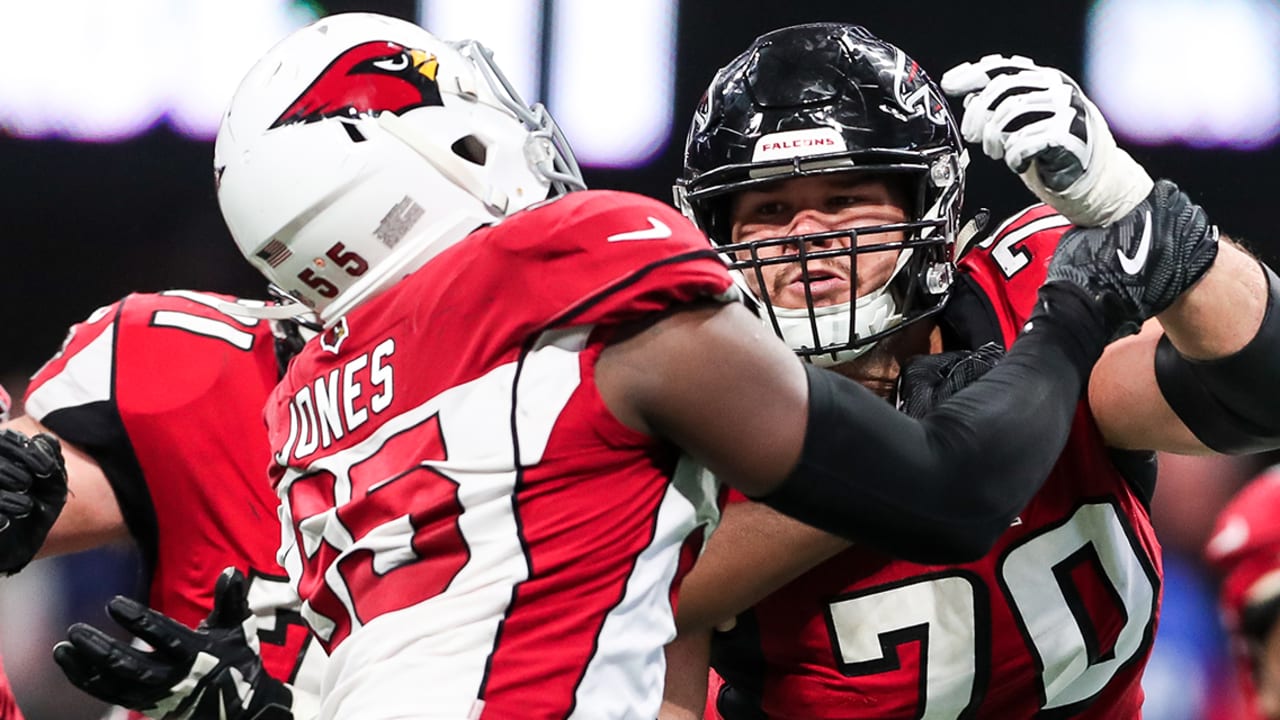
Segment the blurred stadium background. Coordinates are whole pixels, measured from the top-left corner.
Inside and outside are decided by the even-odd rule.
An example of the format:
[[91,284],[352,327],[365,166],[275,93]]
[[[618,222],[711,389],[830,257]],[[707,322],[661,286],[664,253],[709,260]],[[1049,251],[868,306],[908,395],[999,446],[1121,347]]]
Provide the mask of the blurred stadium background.
[[[1270,0],[1066,0],[1050,3],[991,0],[967,3],[921,0],[910,3],[822,0],[765,3],[754,0],[370,0],[363,2],[306,2],[299,0],[60,0],[0,0],[0,240],[5,260],[0,288],[0,381],[18,397],[36,366],[57,350],[67,326],[127,292],[192,287],[260,298],[264,285],[233,248],[215,204],[211,174],[212,134],[240,74],[279,37],[316,17],[347,11],[375,11],[417,21],[444,38],[475,37],[488,45],[528,100],[544,100],[574,143],[590,184],[669,199],[689,117],[712,72],[765,30],[793,23],[826,20],[856,22],[903,48],[936,78],[956,63],[990,53],[1024,54],[1079,77],[1133,153],[1154,175],[1173,177],[1228,231],[1274,263],[1280,256],[1275,227],[1280,146],[1280,5]],[[1275,457],[1236,459],[1164,458],[1154,514],[1166,549],[1165,609],[1147,682],[1150,720],[1232,718],[1224,644],[1213,603],[1213,580],[1197,560],[1216,511],[1239,485]],[[107,622],[101,606],[111,594],[135,592],[138,569],[129,547],[34,563],[25,573],[0,582],[0,651],[30,720],[91,718],[103,709],[66,684],[47,653],[68,623],[81,619]],[[971,166],[967,212],[986,206],[1000,216],[1027,204],[1031,197],[1006,170],[978,155]]]

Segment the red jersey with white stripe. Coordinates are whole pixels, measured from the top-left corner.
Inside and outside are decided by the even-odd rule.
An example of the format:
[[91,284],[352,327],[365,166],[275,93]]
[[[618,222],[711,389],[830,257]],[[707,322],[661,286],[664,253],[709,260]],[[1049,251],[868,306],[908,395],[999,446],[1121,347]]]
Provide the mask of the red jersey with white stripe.
[[[1044,486],[983,559],[963,565],[927,566],[897,560],[868,548],[852,548],[803,575],[744,615],[733,632],[717,638],[715,663],[739,700],[761,708],[769,719],[902,718],[1005,720],[1038,717],[1102,719],[1140,717],[1143,697],[1140,680],[1156,628],[1161,587],[1161,554],[1146,509],[1153,464],[1150,453],[1114,454],[1105,447],[1085,401],[1076,412],[1068,444]],[[972,343],[994,338],[1010,344],[1029,314],[1067,221],[1041,205],[1015,216],[961,259],[961,283],[943,321],[968,333]],[[723,710],[727,718],[761,717]],[[981,338],[973,330],[984,327],[995,337]]]
[[236,565],[250,580],[250,603],[257,617],[264,665],[272,675],[316,693],[323,652],[310,639],[298,613],[298,602],[276,557],[281,534],[275,497],[265,471],[271,457],[261,411],[279,376],[275,339],[269,322],[226,315],[217,306],[234,298],[184,291],[134,295],[94,312],[86,321],[73,327],[61,351],[33,376],[25,400],[26,412],[64,439],[87,452],[103,470],[112,487],[129,530],[142,551],[149,573],[148,604],[194,628],[211,610],[214,582],[223,568]]
[[684,547],[714,494],[673,481],[677,448],[622,425],[605,406],[594,383],[595,362],[619,326],[707,298],[727,299],[733,285],[724,264],[693,225],[665,204],[627,193],[583,191],[537,206],[470,235],[385,292],[357,308],[300,353],[267,406],[278,491],[295,542],[284,561],[304,600],[304,616],[332,652],[324,684],[323,718],[655,718],[663,685],[662,646],[673,637],[672,596]]

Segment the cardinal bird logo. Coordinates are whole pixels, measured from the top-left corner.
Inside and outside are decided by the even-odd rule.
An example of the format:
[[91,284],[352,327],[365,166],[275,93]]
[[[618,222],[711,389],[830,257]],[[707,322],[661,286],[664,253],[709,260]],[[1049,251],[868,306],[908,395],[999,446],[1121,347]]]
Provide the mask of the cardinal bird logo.
[[408,48],[392,41],[370,41],[350,48],[336,57],[272,124],[270,129],[290,124],[314,122],[333,117],[355,117],[387,111],[397,114],[418,107],[443,105],[436,79],[439,63],[435,55],[421,50]]

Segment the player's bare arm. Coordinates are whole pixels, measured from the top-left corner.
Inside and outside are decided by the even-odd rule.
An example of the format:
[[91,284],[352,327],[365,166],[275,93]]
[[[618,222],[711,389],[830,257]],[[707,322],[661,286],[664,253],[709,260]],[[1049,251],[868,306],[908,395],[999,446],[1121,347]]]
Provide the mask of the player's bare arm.
[[[65,504],[36,555],[41,557],[78,552],[128,538],[128,531],[114,493],[104,473],[95,460],[78,448],[59,437],[62,455],[66,464],[68,492]],[[31,437],[41,433],[57,436],[33,418],[22,416],[5,423],[0,427],[11,428]]]
[[1109,445],[1131,449],[1151,449],[1188,454],[1213,452],[1187,427],[1162,393],[1155,372],[1157,346],[1164,335],[1183,356],[1200,362],[1222,359],[1240,352],[1258,333],[1267,306],[1268,286],[1260,261],[1223,236],[1216,261],[1200,283],[1155,320],[1148,321],[1140,334],[1117,342],[1108,347],[1090,379],[1089,394],[1090,406]]
[[709,664],[710,644],[710,631],[682,633],[664,648],[667,664],[662,705],[659,714],[659,720],[701,720],[706,702],[708,678],[706,670]]
[[705,630],[726,622],[811,568],[851,546],[849,541],[792,519],[760,503],[736,502],[724,508],[719,526],[709,537],[701,557],[683,581],[676,617],[678,632]]
[[1273,272],[1233,243],[1222,240],[1201,209],[1167,181],[1154,185],[1144,170],[1116,145],[1104,118],[1070,78],[1055,69],[1038,66],[1026,58],[990,56],[954,68],[942,78],[943,89],[966,102],[962,133],[994,159],[1002,159],[1036,195],[1079,226],[1109,226],[1131,234],[1120,257],[1123,273],[1144,274],[1152,230],[1201,235],[1192,261],[1209,265],[1198,283],[1157,315],[1157,320],[1136,337],[1119,342],[1104,355],[1090,380],[1089,403],[1107,442],[1114,447],[1195,453],[1216,452],[1235,453],[1256,452],[1280,446],[1280,413],[1272,360],[1280,351],[1280,317],[1270,311],[1278,291]]
[[58,440],[50,434],[37,432],[27,433],[14,428],[11,422],[0,428],[0,572],[11,574],[18,572],[34,558],[66,502],[67,494],[67,472]]

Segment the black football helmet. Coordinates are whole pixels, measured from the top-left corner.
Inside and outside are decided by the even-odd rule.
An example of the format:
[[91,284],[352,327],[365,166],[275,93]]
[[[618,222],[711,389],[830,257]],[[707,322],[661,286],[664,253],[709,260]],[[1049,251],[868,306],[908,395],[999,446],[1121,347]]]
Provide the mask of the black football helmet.
[[[718,245],[736,271],[755,275],[757,291],[741,282],[778,334],[802,357],[823,365],[842,363],[859,355],[884,336],[939,311],[949,295],[967,157],[955,121],[938,86],[904,52],[854,24],[824,23],[792,26],[765,34],[715,75],[696,112],[686,141],[683,176],[675,186],[676,204]],[[830,243],[833,232],[732,244],[730,214],[733,195],[745,189],[791,177],[849,172],[888,177],[908,190],[907,223],[843,230],[850,248],[819,249],[815,242]],[[816,306],[808,286],[808,262],[846,255],[854,283],[858,255],[873,252],[899,252],[892,276],[882,287],[865,290],[853,301],[834,306]],[[800,263],[808,308],[777,308],[768,295],[760,268],[777,263]],[[904,230],[905,241],[866,244],[865,235]],[[787,246],[789,251],[777,257],[761,258],[761,248]]]

